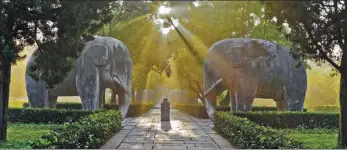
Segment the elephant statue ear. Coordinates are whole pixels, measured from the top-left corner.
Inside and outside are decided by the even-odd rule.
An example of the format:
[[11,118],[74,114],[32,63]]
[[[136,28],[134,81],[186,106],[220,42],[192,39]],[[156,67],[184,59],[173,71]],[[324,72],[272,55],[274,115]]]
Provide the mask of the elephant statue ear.
[[244,45],[245,47],[246,52],[245,56],[251,58],[263,57],[267,57],[271,55],[270,54],[261,42],[262,41],[256,40],[252,40],[251,42]]

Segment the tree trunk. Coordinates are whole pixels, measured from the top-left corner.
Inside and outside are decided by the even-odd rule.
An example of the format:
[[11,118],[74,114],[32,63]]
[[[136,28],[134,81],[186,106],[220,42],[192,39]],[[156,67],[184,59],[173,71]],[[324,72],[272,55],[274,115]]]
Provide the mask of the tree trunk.
[[340,126],[338,144],[340,147],[341,148],[347,148],[347,70],[346,72],[347,66],[347,54],[345,51],[342,56],[340,68],[340,72],[341,76],[340,81],[340,98],[339,96],[340,102]]
[[11,63],[9,62],[4,62],[4,64],[2,64],[1,71],[2,77],[1,75],[0,88],[0,101],[1,99],[0,106],[0,140],[6,140],[7,122],[8,105],[9,97],[10,80],[11,68]]
[[341,73],[340,88],[340,124],[339,141],[341,148],[347,148],[347,73]]

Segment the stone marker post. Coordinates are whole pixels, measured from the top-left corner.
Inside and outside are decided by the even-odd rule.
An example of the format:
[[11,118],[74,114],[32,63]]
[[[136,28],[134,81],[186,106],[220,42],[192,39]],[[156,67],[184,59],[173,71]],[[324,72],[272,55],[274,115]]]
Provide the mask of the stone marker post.
[[162,102],[161,103],[161,121],[170,121],[170,103],[167,98],[164,98]]

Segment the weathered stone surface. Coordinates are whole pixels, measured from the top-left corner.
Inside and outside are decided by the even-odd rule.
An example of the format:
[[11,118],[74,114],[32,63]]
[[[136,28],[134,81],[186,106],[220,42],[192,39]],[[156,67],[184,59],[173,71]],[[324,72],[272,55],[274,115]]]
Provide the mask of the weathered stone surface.
[[[160,120],[160,109],[152,109],[150,112],[140,117],[135,121],[128,121],[131,122],[139,122],[131,131],[127,130],[121,130],[122,134],[117,133],[114,137],[103,146],[100,148],[105,149],[105,148],[110,149],[222,149],[233,149],[232,145],[224,143],[223,138],[217,134],[210,136],[204,131],[208,131],[212,130],[212,126],[209,126],[213,123],[208,119],[199,119],[189,116],[174,109],[171,109],[171,118],[170,122],[165,121],[164,125]],[[198,130],[187,129],[186,126],[191,127],[191,126],[198,127],[205,127]],[[155,126],[157,130],[149,130],[143,127],[151,126]],[[172,128],[170,130],[166,130],[168,125]],[[129,133],[125,136],[124,133]],[[113,140],[118,138],[118,141]],[[123,141],[121,143],[117,142],[119,141]],[[221,143],[222,145],[217,144]]]
[[[85,46],[80,56],[75,63],[75,68],[72,69],[64,80],[64,81],[58,84],[52,89],[47,89],[44,81],[42,80],[36,81],[28,75],[28,68],[26,74],[26,85],[29,102],[32,107],[49,107],[54,108],[57,102],[58,96],[80,96],[83,108],[91,110],[102,108],[104,102],[105,90],[106,88],[110,88],[114,94],[113,95],[117,94],[119,99],[120,109],[123,118],[125,117],[130,103],[131,87],[132,62],[129,51],[125,44],[118,40],[110,37],[105,37],[95,36],[95,39],[85,43]],[[35,54],[39,51],[36,50],[29,60],[27,66],[28,67],[33,63],[36,58]]]
[[247,111],[251,110],[254,98],[269,98],[275,100],[279,109],[293,111],[302,111],[304,102],[307,85],[307,79],[306,70],[303,65],[298,65],[298,61],[294,59],[290,53],[290,49],[275,43],[259,39],[239,38],[234,38],[232,39],[226,39],[216,42],[209,50],[205,60],[204,69],[204,90],[206,98],[206,108],[209,116],[212,120],[215,112],[216,102],[216,96],[225,90],[230,90],[232,97],[232,110]]

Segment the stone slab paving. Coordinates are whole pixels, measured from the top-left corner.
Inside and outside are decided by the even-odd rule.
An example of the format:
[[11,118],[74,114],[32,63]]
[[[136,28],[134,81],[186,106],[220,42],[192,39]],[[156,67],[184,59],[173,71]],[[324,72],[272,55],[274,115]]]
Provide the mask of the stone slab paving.
[[106,143],[101,149],[233,149],[233,146],[226,140],[212,130],[214,124],[208,119],[198,119],[173,109],[171,111],[170,121],[160,121],[160,109],[153,109],[141,116],[136,118],[126,118],[123,122],[123,128]]

